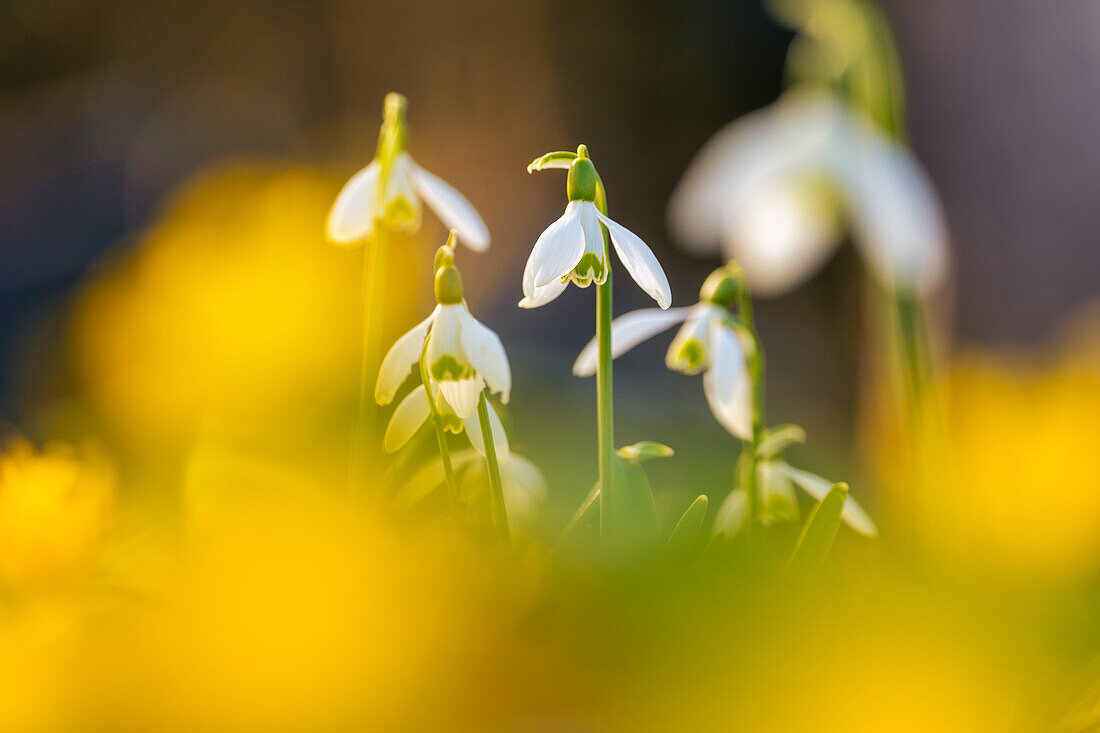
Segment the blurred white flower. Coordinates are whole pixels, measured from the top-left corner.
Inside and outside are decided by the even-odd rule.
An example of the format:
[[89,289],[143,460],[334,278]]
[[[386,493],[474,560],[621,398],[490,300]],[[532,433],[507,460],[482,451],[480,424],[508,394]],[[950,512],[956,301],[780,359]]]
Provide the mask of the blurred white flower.
[[[666,355],[666,367],[690,375],[704,372],[704,391],[709,405],[716,419],[735,437],[748,441],[752,434],[751,381],[746,367],[745,350],[756,346],[742,343],[742,337],[729,322],[729,315],[725,309],[715,303],[705,300],[690,307],[662,310],[654,308],[638,310],[619,317],[612,322],[611,333],[612,358],[619,356],[640,343],[679,323],[683,324],[672,342]],[[573,374],[583,377],[595,374],[598,361],[598,344],[594,338],[583,349],[573,367]]]
[[[793,487],[797,486],[817,501],[821,501],[834,484],[823,477],[792,467],[785,460],[765,460],[758,463],[756,484],[761,505],[763,521],[794,520],[798,518],[798,509]],[[741,532],[748,515],[748,504],[745,490],[739,488],[730,493],[719,507],[716,515],[713,532],[731,538]],[[877,526],[849,493],[845,501],[841,516],[842,520],[858,533],[868,537],[878,536]]]
[[382,165],[377,159],[353,176],[341,190],[329,214],[327,229],[329,238],[337,244],[356,244],[371,234],[375,221],[381,218],[397,230],[416,231],[420,225],[423,198],[447,226],[458,230],[460,240],[475,251],[483,251],[488,248],[490,240],[488,230],[482,218],[469,201],[451,185],[419,166],[405,150],[396,154],[384,192],[384,200],[379,202],[377,192]]
[[672,196],[669,211],[669,226],[687,249],[699,254],[723,252],[726,258],[740,262],[750,286],[757,294],[775,294],[794,288],[817,272],[840,242],[847,226],[873,274],[886,286],[926,293],[943,281],[948,268],[947,232],[940,203],[927,173],[909,150],[829,93],[802,89],[786,93],[778,102],[730,124],[711,139],[694,160]]

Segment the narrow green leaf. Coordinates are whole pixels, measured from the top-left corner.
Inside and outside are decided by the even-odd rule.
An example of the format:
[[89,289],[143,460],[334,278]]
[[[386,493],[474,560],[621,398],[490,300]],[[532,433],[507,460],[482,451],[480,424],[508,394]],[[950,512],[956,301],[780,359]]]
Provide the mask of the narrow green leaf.
[[570,521],[562,532],[559,542],[566,539],[580,529],[596,521],[599,513],[600,487],[598,481],[588,493]]
[[846,483],[836,483],[814,509],[807,520],[797,544],[790,558],[789,565],[792,569],[803,572],[816,570],[822,566],[830,551],[841,522],[841,514],[849,491]]
[[683,514],[668,539],[665,550],[666,556],[670,559],[688,559],[698,547],[703,533],[702,531],[708,508],[708,499],[706,495],[700,495],[691,504]]

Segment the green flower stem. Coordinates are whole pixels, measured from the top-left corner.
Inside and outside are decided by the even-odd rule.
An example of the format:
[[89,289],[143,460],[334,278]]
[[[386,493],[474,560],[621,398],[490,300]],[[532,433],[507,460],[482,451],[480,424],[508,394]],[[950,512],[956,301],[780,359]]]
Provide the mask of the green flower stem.
[[[603,236],[606,279],[603,284],[597,284],[596,334],[598,345],[598,364],[597,381],[598,403],[598,466],[601,491],[600,535],[606,537],[613,522],[608,516],[610,507],[617,506],[616,497],[612,496],[616,486],[612,478],[614,446],[613,419],[611,331],[612,311],[612,274],[609,233],[601,223],[601,231]],[[597,174],[595,204],[606,217],[607,213],[606,189]]]
[[741,462],[743,473],[741,480],[745,492],[748,505],[748,517],[745,536],[751,541],[760,512],[760,502],[757,487],[758,448],[763,438],[764,427],[764,354],[756,333],[751,297],[743,282],[738,289],[738,308],[742,323],[752,336],[754,347],[747,364],[751,385],[751,407],[752,429],[751,439],[743,448],[747,453],[747,460]]
[[377,411],[374,406],[372,385],[376,378],[380,360],[379,350],[382,322],[382,305],[385,267],[388,245],[388,232],[382,218],[377,217],[365,252],[362,284],[363,290],[363,323],[361,368],[358,404],[351,449],[351,463],[350,480],[354,491],[363,485],[364,477],[364,466],[369,453],[378,443]]
[[489,480],[491,506],[493,523],[498,529],[504,541],[508,543],[510,535],[497,454],[488,412],[489,407],[483,390],[479,397],[478,414],[485,452],[485,458]]
[[912,422],[920,417],[925,392],[930,370],[930,357],[927,333],[924,327],[922,308],[917,295],[908,291],[898,291],[895,295],[894,300],[896,311],[899,346],[901,354],[905,400],[908,416]]
[[432,394],[426,356],[428,342],[425,339],[425,344],[419,364],[422,383],[425,389],[431,416],[435,431],[442,464],[446,479],[449,506],[452,516],[458,519],[458,489],[442,419],[435,400]]

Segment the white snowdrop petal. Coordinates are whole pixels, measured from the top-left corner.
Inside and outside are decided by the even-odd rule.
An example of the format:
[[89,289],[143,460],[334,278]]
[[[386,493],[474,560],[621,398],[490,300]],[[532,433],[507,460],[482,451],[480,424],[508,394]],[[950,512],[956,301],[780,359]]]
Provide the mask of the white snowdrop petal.
[[730,202],[723,240],[725,256],[741,265],[750,288],[757,295],[775,295],[794,289],[819,271],[841,241],[841,231],[836,213],[830,210],[822,191],[814,188],[823,184],[795,179],[782,179],[759,185],[738,203]]
[[426,390],[422,384],[410,392],[399,404],[391,417],[383,438],[383,448],[388,453],[395,452],[405,445],[430,416],[430,410]]
[[397,390],[407,377],[412,367],[420,358],[429,329],[441,309],[437,306],[431,315],[397,340],[386,354],[380,367],[375,390],[375,401],[381,405],[389,404],[393,399]]
[[532,292],[524,297],[517,305],[521,308],[530,309],[540,307],[551,302],[561,295],[567,287],[568,282],[563,282],[559,279],[544,286],[532,288]]
[[501,395],[501,401],[506,404],[510,399],[511,377],[510,368],[505,350],[497,334],[476,319],[463,306],[460,316],[461,321],[460,334],[463,350],[468,361],[481,376],[491,391]]
[[507,461],[501,464],[501,477],[506,511],[511,525],[522,527],[533,525],[537,518],[538,510],[543,503],[547,492],[547,484],[542,474],[534,464],[522,456],[512,454]]
[[[509,459],[510,452],[508,438],[502,423],[495,409],[491,404],[487,404],[489,421],[498,460],[503,472],[503,462]],[[471,445],[480,455],[485,456],[485,447],[478,414],[476,410],[473,414],[463,420],[464,428]]]
[[581,209],[578,202],[570,202],[564,214],[541,234],[534,247],[532,254],[536,264],[533,274],[533,286],[541,287],[561,278],[575,267],[583,254],[585,245],[584,231],[580,217]]
[[[615,319],[611,325],[611,348],[612,358],[616,358],[640,343],[684,320],[690,315],[695,307],[682,307],[666,310],[655,308],[643,309],[626,314]],[[573,366],[573,375],[586,378],[596,373],[598,366],[598,342],[594,337],[583,349]]]
[[[792,467],[787,462],[777,461],[774,465],[811,496],[819,501],[823,499],[834,484],[829,480],[806,471]],[[849,494],[845,502],[841,515],[846,524],[859,533],[873,538],[878,535],[877,527],[861,506]]]
[[374,204],[380,167],[377,161],[373,162],[352,176],[340,191],[329,213],[327,224],[327,236],[335,243],[345,245],[356,244],[371,233],[374,221]]
[[863,254],[872,272],[888,287],[897,286],[926,293],[942,284],[948,269],[948,239],[943,211],[934,187],[927,173],[911,152],[866,121],[854,120],[848,144],[838,152],[837,166],[847,194],[852,215],[853,239]]
[[828,154],[843,108],[832,95],[811,91],[800,90],[787,93],[775,104],[742,117],[726,126],[707,142],[694,159],[673,193],[668,212],[669,226],[680,244],[695,254],[715,254],[727,231],[731,212],[745,210],[744,203],[758,187],[780,179],[820,175],[824,173]]
[[709,405],[716,418],[734,436],[744,440],[750,439],[752,432],[751,382],[744,361],[744,354],[735,334],[726,326],[716,323],[712,328],[712,362],[704,377],[704,391]]
[[440,391],[459,418],[464,420],[475,413],[483,384],[482,380],[478,377],[455,381],[447,380],[439,382]]
[[475,208],[459,191],[443,180],[413,162],[410,169],[410,176],[414,188],[448,227],[457,229],[459,240],[475,251],[485,251],[490,243],[490,236],[486,224]]
[[662,309],[667,309],[671,303],[671,291],[666,275],[650,249],[639,237],[601,213],[597,213],[598,218],[608,229],[611,239],[619,258],[636,283],[657,302]]

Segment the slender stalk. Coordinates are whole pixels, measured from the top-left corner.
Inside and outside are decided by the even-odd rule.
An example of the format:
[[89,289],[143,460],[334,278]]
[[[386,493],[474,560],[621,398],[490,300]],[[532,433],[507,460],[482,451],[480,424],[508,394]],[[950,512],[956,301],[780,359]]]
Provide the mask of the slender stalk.
[[361,370],[357,411],[351,448],[349,480],[353,489],[361,486],[364,478],[364,465],[370,448],[377,445],[378,437],[377,412],[374,408],[372,387],[380,361],[379,342],[382,319],[382,304],[385,266],[388,244],[388,232],[380,216],[376,221],[365,252],[362,283],[363,293],[363,320]]
[[754,348],[747,365],[752,390],[751,399],[752,437],[743,448],[747,453],[747,459],[743,463],[742,485],[745,491],[748,504],[748,518],[745,536],[751,541],[760,510],[757,482],[758,448],[763,438],[764,426],[764,356],[755,327],[751,298],[743,283],[738,289],[738,308],[743,324],[752,336]]
[[[601,231],[603,236],[606,279],[604,283],[597,286],[596,333],[598,348],[597,390],[598,394],[598,466],[601,491],[600,535],[606,537],[615,520],[612,515],[618,499],[614,496],[613,463],[614,444],[611,333],[612,309],[612,274],[609,233],[601,223]],[[597,178],[595,204],[603,214],[607,215],[607,205],[606,192],[601,179]]]
[[420,374],[425,391],[437,439],[438,446],[447,484],[449,507],[452,515],[457,519],[458,515],[458,489],[442,419],[435,399],[432,392],[426,357],[427,347],[426,339],[420,362]]
[[483,390],[479,398],[478,414],[485,452],[485,458],[490,487],[490,495],[493,523],[497,528],[505,542],[509,541],[510,535],[497,454],[488,412],[489,407]]

